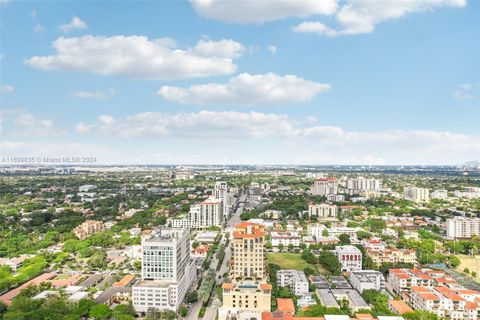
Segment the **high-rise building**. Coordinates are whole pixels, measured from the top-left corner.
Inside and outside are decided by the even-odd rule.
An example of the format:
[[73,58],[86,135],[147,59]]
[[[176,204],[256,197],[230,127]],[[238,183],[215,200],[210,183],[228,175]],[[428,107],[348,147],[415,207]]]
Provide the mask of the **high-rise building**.
[[308,209],[309,217],[315,216],[319,218],[321,220],[335,220],[337,216],[338,212],[338,208],[336,205],[332,205],[324,203],[317,204],[313,203],[309,203]]
[[219,319],[239,318],[242,313],[258,319],[263,311],[270,311],[270,303],[272,286],[266,282],[265,253],[264,254],[265,237],[264,226],[252,223],[245,222],[236,225],[233,233],[231,266],[230,275],[231,281],[222,284],[223,294],[223,306],[219,310]]
[[338,192],[338,182],[336,178],[321,178],[315,180],[311,188],[311,193],[314,195],[322,196],[326,196],[332,194],[337,194]]
[[227,217],[229,216],[230,211],[230,207],[228,190],[228,186],[226,182],[216,182],[214,188],[213,195],[215,199],[221,199],[223,203],[223,215]]
[[217,199],[212,196],[200,203],[192,205],[189,212],[190,227],[195,228],[203,228],[213,226],[222,226],[224,216],[223,213],[224,208],[222,199]]
[[419,203],[423,203],[421,202],[427,203],[430,201],[429,192],[429,190],[425,188],[411,187],[405,187],[404,190],[404,198],[407,200],[413,201]]
[[138,313],[145,313],[151,308],[158,310],[170,310],[177,311],[185,296],[196,277],[196,271],[194,263],[190,256],[189,227],[179,229],[174,228],[157,230],[154,234],[146,238],[142,239],[142,271],[141,269],[142,280],[132,287],[133,306]]
[[476,218],[460,217],[458,216],[453,218],[447,219],[446,224],[446,237],[449,239],[468,239],[475,235],[480,235],[480,218],[474,217]]
[[371,178],[360,177],[356,178],[351,178],[347,179],[346,184],[348,190],[350,194],[355,194],[361,192],[376,192],[380,191],[381,185],[381,180],[379,179]]
[[83,240],[97,232],[103,231],[105,230],[105,226],[103,222],[102,221],[92,220],[86,220],[86,221],[75,228],[74,227],[73,232],[77,237],[78,239]]

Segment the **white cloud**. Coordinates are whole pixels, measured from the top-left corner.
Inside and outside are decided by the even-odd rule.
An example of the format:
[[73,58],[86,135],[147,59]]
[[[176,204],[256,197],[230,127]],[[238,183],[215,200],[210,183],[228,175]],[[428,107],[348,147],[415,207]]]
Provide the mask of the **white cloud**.
[[[64,134],[65,132],[56,128],[54,121],[40,118],[23,109],[5,109],[0,111],[0,121],[2,126],[2,130],[8,127],[8,135],[13,136],[42,136],[60,134]],[[3,134],[7,133],[6,129]]]
[[190,0],[192,6],[197,13],[210,19],[227,22],[238,23],[260,23],[283,19],[289,17],[307,17],[313,15],[332,15],[337,9],[337,0],[301,0],[303,1],[291,0],[261,1],[242,1],[220,0]]
[[270,53],[274,55],[275,53],[276,55],[277,48],[275,46],[271,45],[267,47],[269,48],[268,49]]
[[348,0],[334,15],[336,21],[338,25],[338,30],[327,26],[319,21],[309,21],[303,22],[292,29],[296,32],[309,33],[332,37],[343,35],[353,35],[369,33],[374,31],[376,24],[391,19],[397,19],[411,13],[424,12],[430,11],[439,7],[462,7],[466,6],[466,0],[441,0],[419,1],[404,0],[382,1],[360,0]]
[[[88,36],[68,38],[61,37],[53,42],[53,46],[56,51],[55,55],[31,57],[24,62],[31,66],[43,70],[61,70],[83,72],[105,75],[114,75],[133,78],[171,80],[231,74],[236,71],[236,66],[233,62],[234,58],[238,57],[244,49],[240,43],[227,39],[223,39],[219,41],[208,41],[200,40],[194,48],[178,49],[175,43],[171,38],[149,39],[143,36],[117,36],[107,37],[86,35]],[[205,56],[208,52],[209,56]]]
[[330,85],[314,82],[292,75],[279,76],[273,73],[269,73],[261,75],[251,75],[247,73],[243,73],[231,79],[225,84],[212,83],[200,85],[194,85],[188,88],[175,87],[171,86],[164,86],[156,93],[165,99],[185,104],[203,105],[208,104],[241,105],[266,105],[270,104],[275,105],[290,103],[299,103],[308,101],[314,98],[316,94],[330,90]]
[[[442,131],[420,130],[393,130],[377,132],[362,132],[350,131],[334,126],[316,124],[313,118],[308,121],[296,121],[283,114],[251,112],[213,111],[188,112],[175,113],[146,112],[115,119],[102,116],[94,123],[77,125],[77,132],[85,134],[105,135],[110,142],[115,136],[125,140],[125,146],[130,141],[135,141],[136,146],[142,139],[159,142],[163,146],[175,146],[162,148],[166,152],[179,155],[177,147],[189,151],[189,154],[195,155],[194,148],[209,149],[212,155],[202,158],[204,163],[217,163],[221,154],[228,153],[230,163],[239,163],[238,159],[244,159],[245,163],[272,162],[290,164],[441,164],[462,163],[480,155],[480,136]],[[181,163],[187,160],[178,155],[176,163]],[[151,149],[150,147],[144,153],[145,157]],[[233,146],[239,146],[238,150]]]
[[79,98],[89,99],[104,100],[110,99],[114,94],[115,93],[113,89],[109,89],[108,91],[75,91],[71,92],[71,96]]
[[64,33],[68,33],[74,30],[80,30],[85,29],[87,28],[87,24],[79,18],[75,16],[72,19],[69,23],[59,26],[59,29]]
[[33,32],[36,33],[40,33],[44,32],[44,27],[43,29],[42,25],[38,24],[37,25],[33,27]]
[[0,90],[2,94],[8,94],[13,92],[14,91],[14,87],[10,85],[1,85],[1,89]]
[[474,99],[480,88],[480,83],[465,83],[460,85],[459,85],[457,89],[453,91],[452,96],[456,99],[460,101],[464,101]]
[[34,20],[35,20],[37,16],[37,12],[34,8],[34,11],[33,9],[30,15],[31,19]]
[[193,51],[196,53],[205,57],[209,57],[213,56],[215,57],[232,58],[239,58],[245,50],[245,47],[241,44],[235,41],[228,39],[223,39],[219,41],[207,40],[202,40],[198,41]]

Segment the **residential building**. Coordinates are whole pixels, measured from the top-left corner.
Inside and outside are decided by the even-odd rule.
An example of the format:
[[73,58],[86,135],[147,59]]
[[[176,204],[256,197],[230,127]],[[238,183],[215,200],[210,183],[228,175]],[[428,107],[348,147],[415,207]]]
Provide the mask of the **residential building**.
[[299,270],[283,269],[277,272],[277,284],[282,287],[290,287],[292,291],[295,295],[300,296],[307,295],[309,292],[309,284],[306,276],[304,272]]
[[335,249],[335,253],[337,258],[341,265],[341,272],[350,272],[362,270],[362,254],[360,250],[356,247],[352,245],[347,245],[343,246],[337,246]]
[[260,225],[247,222],[244,222],[236,225],[233,233],[231,269],[230,272],[230,281],[222,284],[223,294],[223,305],[219,310],[218,316],[220,320],[230,318],[234,315],[238,318],[242,314],[254,315],[259,319],[263,311],[270,311],[270,303],[272,286],[266,282],[266,274],[264,246],[265,244],[265,234],[264,227]]
[[415,309],[427,311],[435,314],[439,317],[443,317],[454,320],[478,320],[480,313],[480,302],[477,300],[470,301],[459,295],[457,290],[453,290],[444,286],[429,288],[430,287],[413,286],[411,290],[410,302],[414,310]]
[[379,192],[382,184],[380,179],[360,177],[356,177],[358,178],[351,178],[347,179],[346,184],[346,186],[348,190],[351,195],[360,193],[361,192]]
[[195,265],[190,256],[190,248],[189,227],[179,229],[172,228],[164,229],[159,229],[150,236],[141,240],[143,252],[142,260],[141,281],[132,287],[133,306],[138,313],[145,314],[150,307],[159,310],[168,310],[177,311],[185,296],[196,277]]
[[325,225],[318,223],[311,223],[307,225],[307,235],[312,236],[316,239],[318,240],[320,237],[324,236],[324,233],[327,232],[327,228]]
[[411,187],[405,187],[404,190],[404,199],[416,202],[417,203],[428,203],[430,200],[429,194],[429,190],[425,188]]
[[372,260],[375,264],[379,265],[385,263],[410,263],[414,265],[417,263],[417,258],[415,250],[407,249],[389,248],[381,249],[376,249],[366,248],[366,253]]
[[224,218],[223,211],[224,208],[222,199],[218,199],[213,197],[209,197],[209,198],[199,204],[195,204],[190,207],[189,217],[190,219],[190,228],[204,228],[212,226],[221,226]]
[[431,199],[446,199],[448,198],[448,194],[447,190],[435,190],[430,194]]
[[332,194],[337,194],[338,192],[338,182],[336,178],[320,178],[315,180],[310,190],[313,195],[324,196],[326,196]]
[[345,196],[341,194],[329,194],[331,195],[327,195],[326,200],[330,202],[344,202],[345,200]]
[[225,182],[216,182],[214,188],[213,195],[215,199],[219,199],[222,201],[223,209],[223,215],[228,218],[230,211],[230,206],[228,188],[228,184]]
[[474,217],[476,218],[462,217],[458,216],[453,218],[447,219],[446,224],[446,237],[449,239],[468,239],[472,238],[472,236],[476,235],[480,235],[480,218]]
[[287,247],[290,245],[294,245],[292,246],[296,247],[300,246],[301,237],[297,232],[293,231],[273,231],[270,233],[271,243],[273,247],[277,247],[280,245],[284,245],[282,246]]
[[386,282],[382,273],[378,271],[372,270],[361,270],[359,271],[355,271],[351,272],[350,277],[350,282],[355,289],[361,293],[365,290],[370,289],[384,291]]
[[312,216],[318,217],[319,220],[334,220],[337,218],[338,210],[338,206],[334,205],[323,203],[318,204],[310,203],[308,207],[308,211],[309,217],[314,217]]
[[79,240],[83,240],[95,233],[100,231],[104,231],[105,229],[104,223],[100,221],[92,220],[86,220],[85,222],[73,229],[73,232]]

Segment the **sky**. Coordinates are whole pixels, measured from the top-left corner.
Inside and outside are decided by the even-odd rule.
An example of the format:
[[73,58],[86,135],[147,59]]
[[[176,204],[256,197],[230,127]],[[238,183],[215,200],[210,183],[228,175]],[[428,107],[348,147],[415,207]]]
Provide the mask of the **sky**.
[[454,0],[407,1],[327,0],[230,1],[224,0],[158,1],[32,1],[0,0],[0,143],[2,164],[12,164],[12,158],[27,158],[40,163],[46,158],[94,158],[97,164],[204,164],[375,165],[455,165],[480,159],[480,1]]

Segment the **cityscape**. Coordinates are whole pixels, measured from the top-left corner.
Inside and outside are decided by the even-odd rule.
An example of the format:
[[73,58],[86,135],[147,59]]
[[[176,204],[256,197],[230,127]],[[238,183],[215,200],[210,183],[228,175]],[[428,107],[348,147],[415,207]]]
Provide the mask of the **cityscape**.
[[34,1],[0,0],[0,320],[480,320],[480,1],[469,0],[342,0]]

